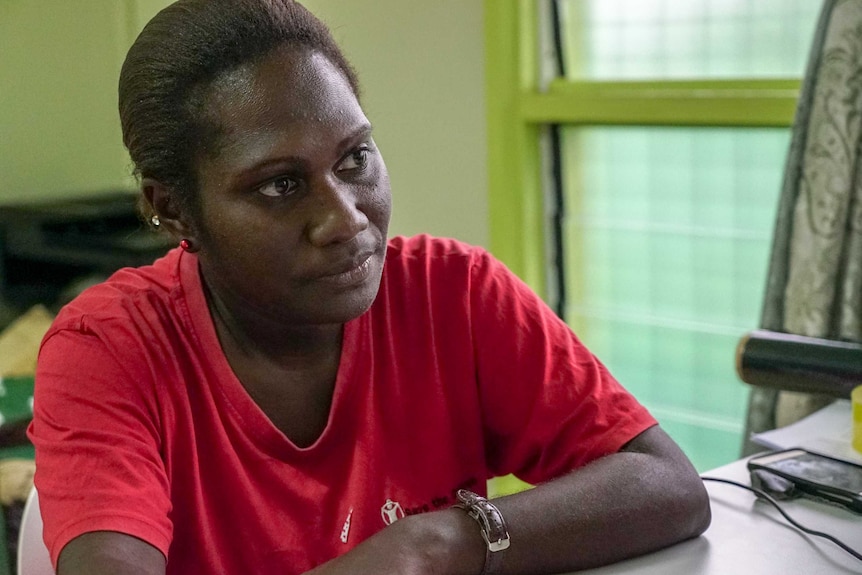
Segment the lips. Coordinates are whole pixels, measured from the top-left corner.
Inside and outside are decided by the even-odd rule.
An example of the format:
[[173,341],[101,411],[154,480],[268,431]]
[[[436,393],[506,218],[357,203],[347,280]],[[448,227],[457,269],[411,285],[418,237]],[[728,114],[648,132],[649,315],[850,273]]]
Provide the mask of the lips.
[[372,261],[374,253],[364,253],[337,267],[332,272],[319,276],[318,281],[337,286],[343,287],[347,287],[364,282],[370,275],[372,267]]

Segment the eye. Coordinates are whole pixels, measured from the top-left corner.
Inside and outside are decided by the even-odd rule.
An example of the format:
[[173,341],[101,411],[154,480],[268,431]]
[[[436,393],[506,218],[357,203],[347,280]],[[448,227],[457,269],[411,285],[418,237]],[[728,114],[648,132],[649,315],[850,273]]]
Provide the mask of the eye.
[[257,188],[256,191],[261,194],[270,197],[282,197],[290,195],[294,191],[298,184],[293,180],[287,177],[281,176]]
[[362,170],[368,165],[368,156],[370,152],[369,148],[366,145],[355,150],[343,159],[336,169],[336,171]]

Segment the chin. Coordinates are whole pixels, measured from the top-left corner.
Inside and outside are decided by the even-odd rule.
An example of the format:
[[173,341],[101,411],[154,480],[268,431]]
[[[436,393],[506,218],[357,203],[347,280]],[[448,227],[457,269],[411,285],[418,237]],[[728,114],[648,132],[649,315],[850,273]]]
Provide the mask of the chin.
[[357,318],[367,312],[373,304],[377,296],[379,289],[381,274],[377,273],[364,282],[345,290],[340,290],[335,293],[317,293],[316,303],[308,309],[309,323],[327,324],[336,323],[343,323]]

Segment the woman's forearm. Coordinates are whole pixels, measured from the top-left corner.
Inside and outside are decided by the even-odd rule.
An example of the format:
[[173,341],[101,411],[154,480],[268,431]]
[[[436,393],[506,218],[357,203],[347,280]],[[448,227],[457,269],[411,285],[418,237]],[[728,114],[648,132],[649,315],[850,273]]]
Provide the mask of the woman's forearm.
[[[500,574],[522,575],[562,573],[607,564],[662,548],[701,534],[710,524],[709,498],[697,473],[673,441],[657,425],[638,436],[621,451],[603,458],[570,474],[527,491],[493,500],[508,524],[511,546],[502,552]],[[459,508],[407,517],[391,525],[350,552],[313,571],[314,575],[360,574],[395,575],[479,575],[485,560],[485,546],[478,524]]]
[[601,459],[564,477],[525,492],[493,500],[508,522],[511,544],[503,562],[503,573],[526,575],[566,572],[607,564],[662,548],[701,534],[709,525],[710,515],[708,495],[697,473],[673,441],[657,425],[637,437],[620,452]]

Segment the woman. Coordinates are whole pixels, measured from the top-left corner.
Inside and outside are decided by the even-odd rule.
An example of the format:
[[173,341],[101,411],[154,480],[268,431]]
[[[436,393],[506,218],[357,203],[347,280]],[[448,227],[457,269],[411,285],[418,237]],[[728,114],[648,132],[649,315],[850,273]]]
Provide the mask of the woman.
[[[124,139],[141,179],[146,217],[175,236],[180,246],[152,266],[122,271],[83,294],[59,314],[41,349],[31,436],[37,449],[37,476],[47,544],[60,574],[240,573],[401,574],[556,573],[615,561],[699,535],[709,523],[708,500],[698,476],[682,452],[533,293],[483,250],[426,236],[386,240],[391,196],[386,169],[358,100],[357,79],[322,23],[292,0],[181,0],[154,17],[129,51],[120,77],[120,110]],[[483,498],[486,478],[508,472],[542,486],[488,503]]]

